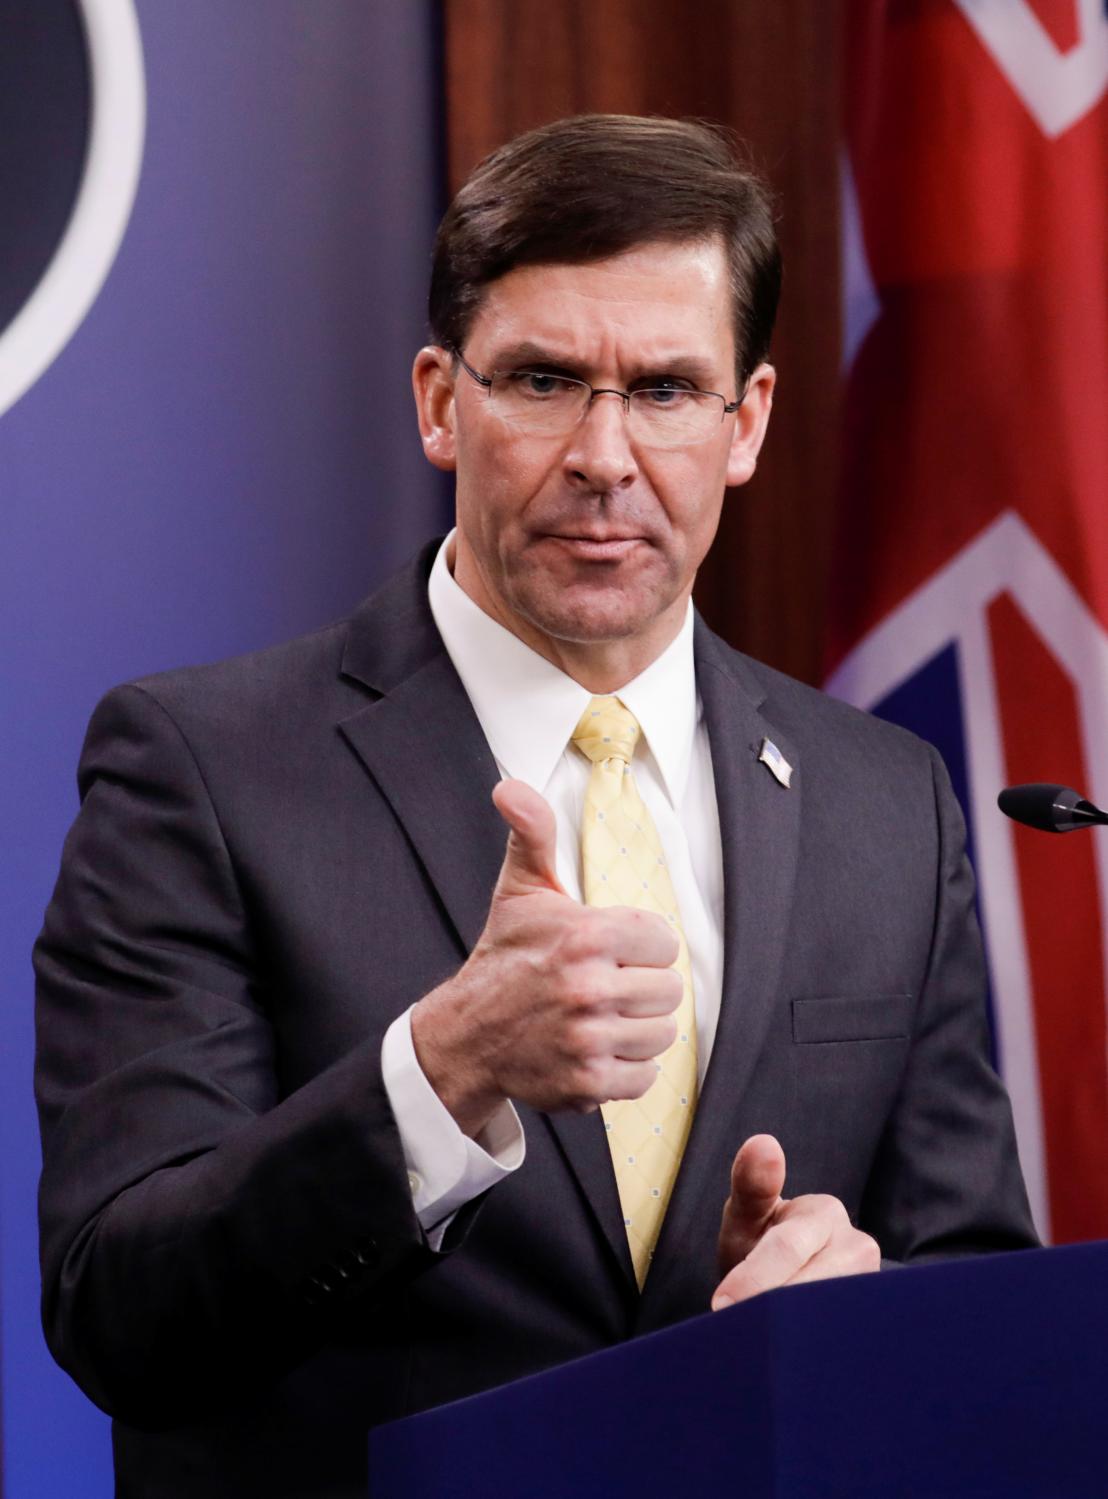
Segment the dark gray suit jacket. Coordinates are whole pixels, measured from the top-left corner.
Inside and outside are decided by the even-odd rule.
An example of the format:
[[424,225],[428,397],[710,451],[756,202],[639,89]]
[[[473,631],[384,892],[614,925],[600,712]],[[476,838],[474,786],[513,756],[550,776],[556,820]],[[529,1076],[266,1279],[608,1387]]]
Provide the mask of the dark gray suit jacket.
[[[342,624],[260,655],[149,679],[109,694],[93,717],[79,772],[83,800],[39,946],[39,1091],[45,1159],[41,1199],[45,1328],[55,1356],[114,1417],[120,1496],[353,1496],[363,1493],[368,1425],[499,1383],[705,1310],[716,1279],[716,1235],[733,1152],[751,1132],[772,1131],[789,1159],[788,1193],[833,1192],[894,1260],[1014,1247],[1033,1242],[1005,1095],[987,1060],[983,970],[960,817],[938,756],[923,743],[736,654],[697,622],[696,666],[711,742],[723,836],[726,958],[721,1021],[692,1134],[644,1294],[636,1293],[600,1116],[523,1116],[529,1151],[523,1169],[455,1219],[441,1254],[427,1248],[412,1209],[400,1142],[380,1079],[380,1040],[393,1017],[457,969],[482,928],[506,836],[489,799],[496,767],[425,603],[431,549]],[[756,758],[767,735],[797,769],[786,790]]]

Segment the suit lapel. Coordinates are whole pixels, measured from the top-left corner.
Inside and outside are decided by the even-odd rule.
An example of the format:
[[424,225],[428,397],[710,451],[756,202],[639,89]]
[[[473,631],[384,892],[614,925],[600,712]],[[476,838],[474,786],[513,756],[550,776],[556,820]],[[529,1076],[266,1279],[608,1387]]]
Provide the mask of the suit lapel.
[[630,1290],[635,1288],[634,1270],[622,1217],[622,1212],[607,1137],[599,1110],[585,1115],[561,1114],[539,1116],[552,1133],[589,1206],[597,1226],[611,1251],[618,1269]]
[[[722,839],[724,882],[724,969],[719,1024],[694,1123],[644,1293],[644,1308],[663,1291],[669,1269],[700,1217],[705,1192],[718,1196],[721,1210],[733,1157],[741,1141],[735,1138],[736,1109],[753,1075],[778,996],[778,978],[789,925],[798,850],[802,783],[796,750],[761,712],[765,691],[743,660],[697,622],[697,680],[709,733]],[[795,769],[790,789],[783,787],[757,758],[765,737],[770,738]]]
[[490,897],[504,856],[506,830],[490,799],[498,778],[495,763],[449,657],[442,653],[380,700],[365,707],[339,726],[395,813],[436,890],[467,954],[484,928]]
[[490,800],[498,777],[495,763],[466,694],[435,627],[427,601],[427,580],[439,543],[435,542],[364,604],[351,619],[342,664],[342,674],[370,688],[378,697],[338,725],[403,826],[466,952],[471,950],[485,924],[491,892],[503,859],[506,837],[504,826]]

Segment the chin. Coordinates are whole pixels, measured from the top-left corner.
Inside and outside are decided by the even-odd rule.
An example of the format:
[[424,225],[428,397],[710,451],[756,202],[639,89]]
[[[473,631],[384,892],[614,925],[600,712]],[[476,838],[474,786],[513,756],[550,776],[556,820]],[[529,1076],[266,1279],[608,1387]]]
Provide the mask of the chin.
[[581,590],[567,589],[556,597],[521,598],[515,602],[516,609],[534,627],[551,638],[579,644],[599,643],[626,639],[642,633],[669,607],[665,602],[652,600],[630,601],[623,592],[612,590],[608,597],[598,597],[595,589]]

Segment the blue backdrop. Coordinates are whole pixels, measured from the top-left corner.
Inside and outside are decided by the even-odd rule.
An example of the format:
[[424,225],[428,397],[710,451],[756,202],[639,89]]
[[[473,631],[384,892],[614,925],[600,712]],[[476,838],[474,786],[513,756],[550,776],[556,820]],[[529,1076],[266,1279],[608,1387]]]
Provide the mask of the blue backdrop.
[[424,337],[423,305],[431,236],[439,201],[439,55],[431,0],[187,0],[136,0],[148,87],[148,120],[141,177],[132,219],[105,287],[60,357],[0,421],[0,607],[4,629],[1,776],[5,802],[0,939],[3,990],[0,1256],[6,1499],[78,1499],[111,1494],[108,1424],[50,1362],[39,1331],[34,1197],[39,1155],[31,1095],[32,989],[29,955],[76,803],[73,769],[91,706],[109,685],[144,672],[257,647],[337,618],[447,519],[448,494],[420,455],[407,381],[412,354]]

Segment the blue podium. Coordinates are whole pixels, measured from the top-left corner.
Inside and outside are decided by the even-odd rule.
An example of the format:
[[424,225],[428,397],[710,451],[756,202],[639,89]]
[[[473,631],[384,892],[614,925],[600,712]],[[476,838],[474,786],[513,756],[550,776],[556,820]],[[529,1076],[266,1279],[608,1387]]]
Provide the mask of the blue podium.
[[1087,1499],[1108,1497],[1108,1243],[1000,1255],[789,1288],[616,1347],[499,1389],[379,1428],[370,1437],[370,1492],[374,1499],[458,1499],[500,1495],[531,1499],[695,1499],[901,1499]]

